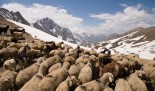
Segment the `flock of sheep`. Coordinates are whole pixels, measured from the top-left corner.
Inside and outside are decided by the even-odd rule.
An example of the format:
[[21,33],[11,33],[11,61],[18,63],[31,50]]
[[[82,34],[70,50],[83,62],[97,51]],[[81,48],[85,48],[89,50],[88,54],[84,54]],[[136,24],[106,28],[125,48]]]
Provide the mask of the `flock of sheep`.
[[74,50],[74,48],[62,42],[56,43],[52,41],[51,42],[47,42],[37,39],[26,40],[26,36],[31,36],[23,30],[13,29],[7,29],[10,27],[0,27],[0,86],[0,91],[155,91],[155,61],[151,60],[141,59],[138,55],[134,54],[124,55],[126,54],[117,53],[111,56],[110,50],[106,49],[107,50],[97,53],[94,49],[88,50],[83,49],[78,46]]

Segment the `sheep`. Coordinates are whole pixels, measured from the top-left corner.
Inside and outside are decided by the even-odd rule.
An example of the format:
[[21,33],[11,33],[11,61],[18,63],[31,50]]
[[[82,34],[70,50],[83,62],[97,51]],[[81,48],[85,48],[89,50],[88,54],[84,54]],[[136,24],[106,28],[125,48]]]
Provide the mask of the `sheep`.
[[145,72],[146,76],[148,77],[153,73],[155,73],[155,67],[152,67],[148,65],[143,65],[145,66],[142,66],[141,70]]
[[39,82],[43,79],[43,76],[38,75],[34,75],[31,79],[32,80],[30,80],[18,91],[38,91],[38,86]]
[[90,55],[90,51],[86,50],[84,50],[84,54],[86,54]]
[[48,66],[45,61],[41,63],[37,74],[42,76],[42,77],[46,75],[47,74]]
[[104,73],[109,72],[113,74],[115,78],[118,74],[119,72],[119,64],[115,62],[113,62],[106,65],[106,66],[100,69],[100,78],[103,74],[104,76]]
[[17,75],[17,73],[9,70],[4,71],[1,75],[0,80],[0,91],[7,91],[9,89],[13,89],[15,84],[14,82]]
[[38,85],[41,80],[42,80],[45,75],[45,72],[47,68],[47,66],[44,61],[43,63],[41,63],[37,74],[35,74],[23,87],[18,91],[37,91],[38,89]]
[[45,77],[42,79],[38,86],[38,91],[55,91],[55,90],[61,82],[65,80],[67,78],[68,74],[68,70],[70,66],[71,65],[67,62],[65,62],[62,67],[63,68],[59,68],[54,71],[50,73]]
[[112,74],[108,72],[109,73],[106,73],[100,78],[92,81],[78,86],[75,90],[76,91],[101,91],[106,87],[110,84],[109,83],[113,81],[114,79],[113,75]]
[[52,57],[46,59],[46,61],[45,61],[48,66],[48,68],[49,68],[55,64],[58,63],[62,63],[63,61],[60,56],[56,55]]
[[[72,51],[67,54],[71,56],[75,59],[77,59],[78,58],[76,52],[74,51]],[[65,54],[65,56],[66,56],[66,55]]]
[[47,59],[44,57],[40,57],[37,59],[37,63],[41,64],[41,63],[45,61]]
[[75,63],[79,63],[82,62],[86,64],[87,63],[89,59],[89,55],[87,54],[83,54],[85,55],[82,55],[78,58],[77,58]]
[[71,56],[65,56],[64,61],[65,62],[69,62],[71,65],[75,63],[75,58]]
[[[48,54],[51,50],[56,50],[57,48],[56,43],[55,45],[55,41],[54,43],[53,41],[49,43],[45,42],[44,46],[43,51],[44,54]],[[51,57],[49,53],[49,55],[51,58],[54,54],[54,52],[52,56]]]
[[49,53],[49,57],[55,56],[54,55],[54,54],[56,50],[51,50]]
[[57,63],[55,64],[49,68],[48,73],[52,72],[57,69],[62,67],[62,64],[61,63]]
[[71,86],[73,86],[77,84],[78,82],[78,80],[74,77],[76,76],[68,76],[68,78],[64,81],[61,83],[60,84],[55,91],[70,91]]
[[140,69],[143,71],[144,71],[148,79],[149,77],[150,79],[152,84],[152,88],[153,86],[155,89],[155,67],[152,67],[146,64],[147,65],[145,65]]
[[111,57],[114,61],[119,61],[123,60],[124,57],[125,59],[125,56],[126,55],[117,53]]
[[106,88],[102,91],[113,91],[113,89],[109,87],[104,87]]
[[16,48],[4,48],[0,50],[0,56],[2,57],[3,61],[4,61],[10,58],[17,58],[18,56],[18,49]]
[[11,60],[6,60],[3,65],[4,68],[8,70],[15,71],[16,71],[16,61],[13,59],[9,59]]
[[137,61],[131,60],[129,62],[129,67],[130,73],[134,73],[136,69],[137,70],[140,70],[140,66]]
[[22,32],[14,32],[13,35],[14,39],[15,38],[21,39],[24,38],[24,33]]
[[78,79],[80,82],[81,83],[83,84],[84,83],[90,82],[92,79],[92,67],[91,63],[88,62],[82,69],[79,74]]
[[31,48],[42,51],[44,48],[44,42],[40,41],[35,42],[37,41],[35,41],[33,44],[33,45],[30,46]]
[[8,24],[6,27],[0,26],[0,33],[1,35],[3,31],[4,35],[6,34],[9,27]]
[[19,49],[24,46],[23,45],[22,43],[18,43],[10,42],[12,43],[8,44],[8,48],[13,48],[14,47],[18,49]]
[[92,48],[90,51],[90,55],[93,55],[98,56],[97,51],[96,51]]
[[120,61],[115,61],[124,67],[129,67],[129,59],[128,61],[125,57],[124,59]]
[[32,61],[30,61],[37,57],[41,54],[41,51],[39,50],[31,49],[26,53],[27,59],[27,63],[28,65],[32,63]]
[[56,44],[57,49],[58,48],[61,48],[63,46],[61,45],[65,43],[63,41]]
[[113,91],[132,91],[132,90],[128,82],[124,79],[118,79],[116,82],[115,90]]
[[4,46],[2,42],[1,40],[0,45],[0,51]]
[[128,82],[130,86],[133,91],[148,91],[147,88],[145,84],[139,77],[143,77],[145,74],[145,72],[141,71],[136,71],[136,72],[130,75],[128,79]]
[[71,66],[69,70],[69,75],[71,76],[75,76],[77,79],[81,70],[84,66],[86,64],[82,63],[77,63],[72,65]]
[[79,56],[81,57],[77,58],[75,63],[79,63],[83,61],[84,57],[83,59],[83,56]]
[[112,62],[113,60],[109,55],[101,53],[100,52],[98,56],[101,67],[105,66],[107,64]]
[[41,64],[38,63],[34,63],[34,64],[30,66],[25,69],[20,71],[17,76],[16,79],[15,84],[16,82],[16,88],[19,89],[27,82],[37,73],[39,69],[39,65]]
[[68,52],[68,48],[66,46],[65,49],[61,50],[61,49],[55,51],[54,55],[58,55],[63,59],[64,58],[66,53]]
[[89,55],[85,54],[84,56],[83,54],[83,58],[82,62],[85,64],[87,64],[89,60]]

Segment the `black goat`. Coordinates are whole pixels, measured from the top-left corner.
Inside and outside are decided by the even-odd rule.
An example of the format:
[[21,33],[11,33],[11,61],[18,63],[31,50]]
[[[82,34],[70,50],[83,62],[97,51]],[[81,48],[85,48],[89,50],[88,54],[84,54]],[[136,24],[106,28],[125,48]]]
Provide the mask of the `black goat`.
[[0,34],[4,33],[5,36],[9,27],[8,24],[6,27],[2,27],[1,25],[0,30]]
[[10,29],[10,33],[12,37],[13,35],[13,33],[16,32],[24,32],[25,34],[25,29],[24,28],[21,30],[17,28],[13,28],[15,29]]
[[23,65],[27,67],[29,63],[28,60],[27,54],[30,49],[30,48],[27,44],[26,47],[25,45],[23,49],[22,47],[22,50],[18,53],[19,57],[19,61],[21,61],[19,63],[25,64]]

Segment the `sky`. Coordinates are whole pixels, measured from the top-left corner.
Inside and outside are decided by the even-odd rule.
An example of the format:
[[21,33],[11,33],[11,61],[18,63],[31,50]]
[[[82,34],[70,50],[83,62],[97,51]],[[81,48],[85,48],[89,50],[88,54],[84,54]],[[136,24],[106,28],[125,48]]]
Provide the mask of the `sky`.
[[71,31],[76,32],[85,32],[91,34],[102,34],[108,35],[114,33],[123,33],[137,27],[147,27],[154,26],[155,24],[155,0],[0,0],[0,7],[5,8],[9,10],[14,12],[19,11],[23,16],[23,17],[31,23],[33,23],[40,19],[48,17],[49,18],[53,20],[61,26],[69,28]]

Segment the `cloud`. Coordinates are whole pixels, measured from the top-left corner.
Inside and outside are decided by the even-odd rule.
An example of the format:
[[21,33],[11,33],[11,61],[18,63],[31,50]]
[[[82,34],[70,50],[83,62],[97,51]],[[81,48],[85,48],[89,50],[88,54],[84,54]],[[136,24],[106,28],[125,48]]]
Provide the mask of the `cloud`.
[[60,25],[64,27],[66,27],[74,31],[74,30],[78,30],[81,25],[81,24],[83,21],[83,19],[78,17],[72,16],[74,15],[69,14],[67,10],[62,8],[56,7],[49,5],[44,5],[37,3],[31,4],[33,5],[28,5],[28,6],[18,3],[10,3],[6,4],[3,4],[2,7],[14,12],[19,11],[23,16],[23,17],[31,23],[33,23],[40,19],[48,17],[49,18],[53,20]]
[[152,10],[155,14],[155,8],[154,8]]
[[[151,26],[155,24],[155,14],[151,13],[149,13],[145,10],[143,8],[141,4],[137,4],[136,6],[127,6],[126,9],[125,7],[121,13],[120,11],[113,14],[108,13],[94,14],[90,14],[89,13],[90,17],[98,19],[103,21],[99,26],[91,27],[90,26],[89,30],[95,33],[102,33],[106,34],[117,33],[122,33],[127,32],[127,31],[137,27],[145,27],[143,28]],[[94,31],[95,29],[96,31],[96,32]]]
[[123,7],[128,7],[128,5],[123,3],[118,4]]

